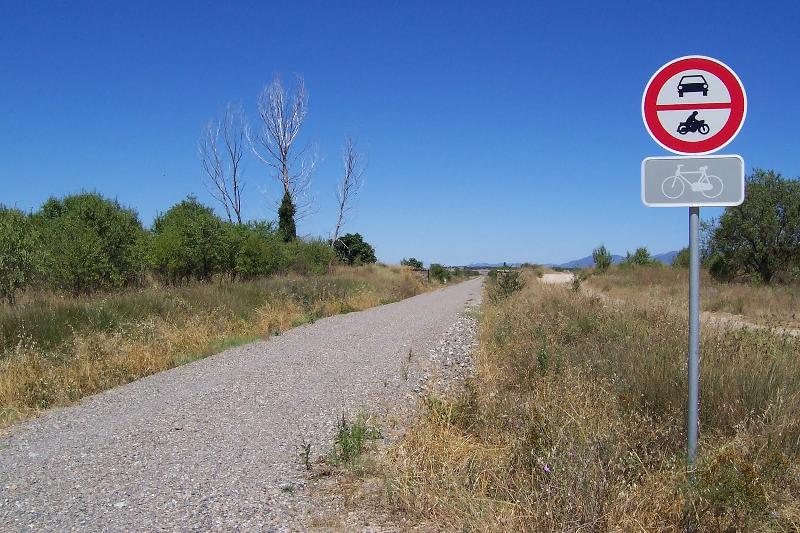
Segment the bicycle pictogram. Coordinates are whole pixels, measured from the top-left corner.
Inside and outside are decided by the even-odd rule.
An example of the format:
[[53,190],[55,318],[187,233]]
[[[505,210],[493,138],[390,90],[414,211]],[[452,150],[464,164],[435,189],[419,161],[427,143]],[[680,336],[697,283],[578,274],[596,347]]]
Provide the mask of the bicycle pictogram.
[[[678,164],[674,175],[664,179],[661,186],[662,192],[667,198],[672,199],[680,198],[684,194],[687,183],[691,191],[700,193],[707,198],[715,198],[721,195],[723,191],[723,181],[717,176],[707,174],[708,166],[700,166],[697,171],[682,171],[683,164]],[[698,181],[690,181],[685,175],[699,175]]]

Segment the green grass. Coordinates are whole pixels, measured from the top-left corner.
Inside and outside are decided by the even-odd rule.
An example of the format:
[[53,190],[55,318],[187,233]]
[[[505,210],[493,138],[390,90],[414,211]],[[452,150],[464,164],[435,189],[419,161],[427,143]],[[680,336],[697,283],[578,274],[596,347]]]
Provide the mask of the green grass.
[[366,415],[362,413],[358,414],[355,420],[349,422],[344,412],[337,421],[337,430],[332,449],[329,455],[331,463],[335,465],[351,465],[361,457],[369,441],[382,438],[382,433],[379,427],[371,423]]

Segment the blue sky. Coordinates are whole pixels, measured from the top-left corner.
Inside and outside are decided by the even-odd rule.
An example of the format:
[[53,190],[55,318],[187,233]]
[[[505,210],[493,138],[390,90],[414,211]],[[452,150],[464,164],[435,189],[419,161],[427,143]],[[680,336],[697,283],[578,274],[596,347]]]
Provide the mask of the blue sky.
[[[406,255],[451,264],[485,261],[559,262],[586,255],[601,241],[617,254],[644,244],[655,253],[680,248],[687,241],[686,209],[646,209],[640,202],[639,170],[642,157],[668,154],[647,136],[640,115],[641,94],[650,75],[668,60],[691,53],[717,57],[732,67],[744,82],[750,100],[747,121],[738,138],[721,152],[742,154],[748,168],[768,167],[793,177],[800,175],[798,2],[689,2],[681,5],[649,2],[257,2],[249,3],[205,2],[5,2],[0,26],[0,203],[34,210],[49,196],[94,189],[138,210],[145,224],[191,192],[211,203],[202,183],[196,143],[204,125],[231,101],[241,101],[253,120],[257,93],[276,73],[305,76],[311,106],[302,141],[317,144],[321,158],[314,180],[318,211],[299,225],[301,234],[328,235],[334,222],[334,187],[340,173],[340,150],[345,134],[356,136],[369,161],[366,185],[348,230],[362,233],[384,261],[395,262]],[[276,194],[277,186],[261,163],[251,157],[246,164],[245,214],[250,218],[276,218],[266,194]],[[706,208],[704,218],[722,212]]]

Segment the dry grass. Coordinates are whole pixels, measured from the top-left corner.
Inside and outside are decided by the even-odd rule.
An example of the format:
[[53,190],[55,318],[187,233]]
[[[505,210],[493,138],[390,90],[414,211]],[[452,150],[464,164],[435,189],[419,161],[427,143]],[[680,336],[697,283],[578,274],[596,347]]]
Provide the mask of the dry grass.
[[212,354],[234,345],[280,333],[294,326],[328,316],[363,309],[415,295],[428,289],[419,281],[402,269],[369,265],[357,268],[339,267],[327,276],[274,278],[250,282],[197,284],[176,288],[155,288],[94,298],[66,299],[48,295],[20,306],[0,308],[0,425],[5,425],[32,415],[48,407],[68,404],[88,395]]
[[800,418],[800,341],[753,331],[706,331],[703,340],[701,447],[696,486],[689,488],[685,460],[686,327],[684,317],[662,305],[616,307],[567,288],[528,283],[525,289],[501,302],[484,304],[476,377],[464,393],[455,398],[429,399],[424,417],[390,453],[389,473],[397,505],[408,512],[437,520],[453,531],[680,531],[690,515],[699,531],[797,531],[800,526]]
[[[701,295],[703,311],[728,313],[743,316],[747,321],[768,326],[800,327],[800,285],[770,285],[735,283],[722,283],[714,281],[705,270],[701,272]],[[587,282],[588,286],[616,298],[642,305],[652,301],[667,303],[684,309],[687,304],[688,282],[688,270],[659,266],[626,268],[614,267],[606,273],[593,275]]]

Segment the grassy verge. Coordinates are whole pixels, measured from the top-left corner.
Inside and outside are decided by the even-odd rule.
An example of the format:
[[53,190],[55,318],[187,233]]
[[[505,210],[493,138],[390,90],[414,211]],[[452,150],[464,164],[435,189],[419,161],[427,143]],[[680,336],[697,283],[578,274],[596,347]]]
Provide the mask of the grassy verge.
[[279,333],[294,326],[328,316],[363,309],[415,295],[427,288],[405,270],[376,266],[354,268],[341,267],[326,276],[279,277],[247,282],[194,284],[181,287],[152,288],[91,298],[40,297],[21,305],[0,307],[0,425],[6,425],[52,406],[65,405],[91,394],[198,359],[232,346]]
[[[745,316],[748,320],[762,325],[800,327],[800,285],[785,285],[765,286],[760,284],[720,283],[713,280],[706,271],[702,271],[701,287],[702,311],[731,313]],[[688,270],[655,266],[625,268],[614,267],[606,273],[593,275],[587,282],[590,287],[608,294],[612,297],[644,305],[654,301],[667,301],[674,305],[685,306],[687,301],[688,283]]]
[[397,503],[408,512],[437,520],[456,531],[679,531],[690,515],[700,531],[797,531],[800,526],[800,367],[798,339],[751,331],[705,330],[703,339],[701,452],[695,487],[690,489],[685,468],[686,318],[663,304],[613,306],[566,287],[546,287],[531,280],[521,292],[483,306],[476,377],[463,393],[454,398],[430,399],[422,419],[390,453],[390,478]]

